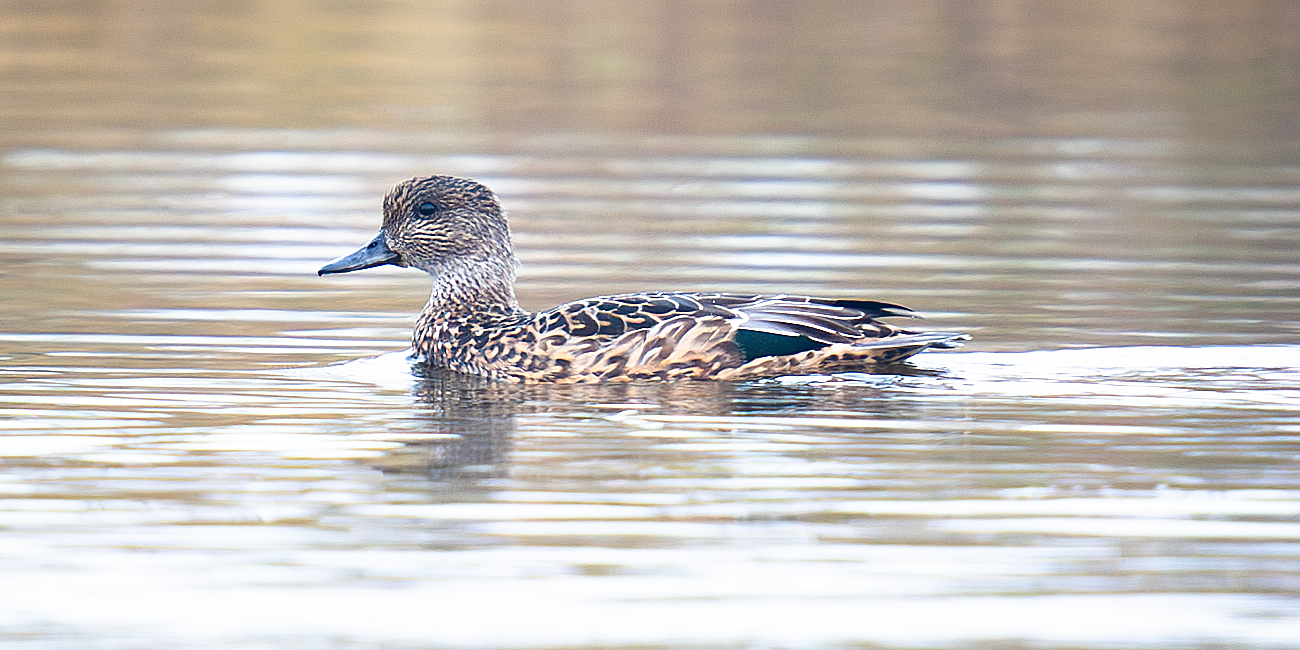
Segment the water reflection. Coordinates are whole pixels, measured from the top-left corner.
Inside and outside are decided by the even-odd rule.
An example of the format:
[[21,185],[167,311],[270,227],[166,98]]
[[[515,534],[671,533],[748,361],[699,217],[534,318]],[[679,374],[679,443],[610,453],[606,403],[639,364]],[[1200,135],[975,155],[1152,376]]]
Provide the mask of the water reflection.
[[[1295,324],[1294,297],[1287,293],[1298,275],[1289,170],[1283,164],[1239,169],[1193,165],[1173,153],[1118,171],[1128,163],[1107,159],[1123,142],[1110,142],[1097,153],[1060,139],[1036,161],[1002,140],[973,145],[964,159],[865,158],[832,151],[839,143],[812,137],[786,139],[777,153],[743,140],[688,140],[692,155],[674,158],[638,152],[651,138],[609,138],[595,152],[558,154],[517,143],[512,155],[377,154],[383,163],[345,151],[224,153],[212,142],[192,151],[149,152],[11,151],[5,159],[15,180],[63,189],[37,203],[18,202],[0,249],[52,284],[62,277],[40,261],[55,259],[78,266],[102,292],[133,293],[150,308],[113,310],[133,326],[157,327],[159,296],[180,312],[212,314],[213,327],[227,329],[228,301],[195,300],[205,289],[173,287],[180,273],[236,293],[244,322],[267,310],[325,321],[346,310],[356,318],[395,319],[418,310],[426,291],[421,278],[387,270],[325,288],[306,275],[312,264],[373,233],[379,198],[395,176],[421,169],[483,177],[500,190],[511,216],[521,259],[520,296],[533,309],[578,297],[652,288],[793,292],[884,297],[927,310],[938,329],[975,329],[977,345],[993,349],[1156,343],[1175,338],[1193,345],[1291,341]],[[347,297],[351,310],[332,309],[310,317],[286,304],[305,295]],[[1229,179],[1205,188],[1168,182],[1190,174]],[[77,197],[112,186],[114,201],[90,204]],[[29,289],[0,278],[13,300]],[[213,141],[237,142],[239,132],[213,132]],[[84,311],[95,302],[88,294],[68,307]],[[382,333],[401,342],[400,325]],[[1061,186],[1050,179],[1055,173],[1072,177]],[[58,230],[42,225],[51,217],[61,220]],[[69,299],[84,287],[68,286]]]
[[[953,646],[991,638],[1127,648],[1213,641],[1257,646],[1290,642],[1300,615],[1288,599],[1297,578],[1296,297],[1288,191],[1252,192],[1263,181],[1280,183],[1288,172],[1277,165],[1245,170],[1225,191],[1180,193],[1178,162],[1159,158],[1161,149],[1121,139],[1098,144],[1105,151],[1155,151],[1141,166],[1129,160],[1072,167],[1082,149],[1070,139],[1040,141],[1043,160],[1000,140],[965,158],[865,160],[833,151],[827,139],[787,139],[783,157],[741,141],[684,140],[689,150],[666,156],[645,139],[610,139],[598,151],[560,155],[518,144],[512,156],[402,153],[360,158],[283,134],[304,155],[241,155],[222,151],[248,134],[214,129],[192,150],[133,152],[17,149],[4,158],[13,197],[0,252],[21,273],[0,274],[0,548],[6,627],[51,647],[117,630],[127,639],[299,645],[326,638],[364,638],[379,643],[527,646],[730,644],[735,639]],[[744,383],[506,387],[455,376],[413,378],[402,352],[428,280],[396,270],[320,284],[312,274],[319,263],[372,234],[388,166],[493,176],[510,208],[524,262],[520,294],[536,308],[574,297],[660,287],[871,295],[933,310],[931,326],[979,329],[973,351],[918,358],[908,370]],[[1106,196],[1138,203],[1142,221],[1110,213]],[[1109,626],[1074,626],[1080,615],[1103,617]],[[1162,347],[1117,346],[1126,341],[1177,343]]]
[[[402,352],[327,367],[228,373],[172,367],[144,373],[147,357],[120,356],[118,369],[60,365],[60,355],[34,355],[22,366],[7,366],[3,395],[13,399],[1,448],[0,521],[10,542],[0,552],[10,589],[0,594],[11,628],[46,638],[76,639],[114,627],[133,639],[147,629],[174,644],[199,637],[238,646],[245,637],[206,627],[202,621],[255,622],[263,637],[294,643],[324,635],[361,635],[396,643],[463,638],[496,647],[590,643],[588,616],[599,610],[607,643],[713,643],[736,630],[713,623],[736,615],[770,638],[946,644],[993,635],[1065,643],[1141,646],[1197,638],[1268,644],[1288,637],[1300,612],[1270,596],[1294,580],[1299,492],[1294,470],[1299,348],[1246,346],[1217,348],[1124,348],[1024,353],[936,354],[911,374],[850,374],[745,383],[504,386],[456,375],[413,378]],[[1008,608],[1063,620],[1085,610],[1116,624],[1078,629],[990,615]],[[527,641],[510,628],[486,627],[483,612],[503,608],[536,614],[510,617],[513,625],[563,624],[530,628]],[[942,631],[910,624],[924,613],[950,621]],[[637,625],[649,608],[668,618],[652,629]],[[352,604],[345,613],[315,600],[323,595]],[[298,604],[267,615],[268,597]],[[1236,595],[1204,587],[1227,583]]]
[[[480,647],[1292,647],[1300,636],[1299,558],[1300,231],[1294,95],[1300,14],[1285,3],[1154,0],[1135,9],[1117,2],[551,3],[445,0],[201,3],[91,0],[0,5],[0,636],[21,648]],[[502,194],[523,260],[519,293],[530,310],[585,296],[655,289],[783,292],[893,300],[925,311],[929,328],[975,332],[969,351],[918,357],[910,370],[734,383],[502,388],[459,377],[413,378],[402,353],[429,282],[394,268],[323,283],[314,269],[374,234],[381,196],[396,181],[428,172],[479,177]]]
[[456,481],[505,477],[508,473],[506,462],[514,437],[516,415],[524,396],[507,386],[481,378],[440,370],[430,370],[420,378],[413,393],[420,406],[415,413],[428,423],[429,433],[420,435],[420,439],[388,454],[377,466],[384,470],[417,473],[436,481]]

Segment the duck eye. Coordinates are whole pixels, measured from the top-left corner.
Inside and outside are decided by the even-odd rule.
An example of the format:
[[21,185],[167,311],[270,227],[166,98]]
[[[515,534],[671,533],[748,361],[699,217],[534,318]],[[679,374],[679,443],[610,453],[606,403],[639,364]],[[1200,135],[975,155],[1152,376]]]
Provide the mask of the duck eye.
[[437,209],[434,204],[426,202],[418,206],[417,211],[419,215],[426,217],[433,215]]

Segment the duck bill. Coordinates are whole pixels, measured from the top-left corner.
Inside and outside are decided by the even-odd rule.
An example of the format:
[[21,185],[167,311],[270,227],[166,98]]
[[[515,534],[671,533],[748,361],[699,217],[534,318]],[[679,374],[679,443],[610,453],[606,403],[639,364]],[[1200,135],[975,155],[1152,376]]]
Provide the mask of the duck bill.
[[385,233],[382,229],[377,236],[364,247],[354,253],[335,259],[319,269],[318,275],[322,276],[328,274],[345,273],[385,265],[406,266],[401,261],[400,256],[389,248],[385,240]]

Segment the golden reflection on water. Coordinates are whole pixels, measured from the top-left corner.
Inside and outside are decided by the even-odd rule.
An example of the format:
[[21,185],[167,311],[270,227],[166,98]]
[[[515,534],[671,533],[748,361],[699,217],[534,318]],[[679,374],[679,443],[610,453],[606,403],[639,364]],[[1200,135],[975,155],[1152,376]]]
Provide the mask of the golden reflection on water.
[[[1283,2],[814,3],[314,2],[271,0],[209,5],[134,1],[0,6],[0,592],[0,635],[13,647],[858,647],[1290,647],[1300,635],[1300,474],[1300,318],[1300,176],[1294,120],[1300,13]],[[374,235],[381,195],[403,177],[433,172],[477,176],[502,194],[522,261],[519,297],[530,309],[597,294],[662,288],[805,293],[902,301],[928,315],[927,328],[973,332],[969,351],[921,355],[905,370],[734,384],[512,387],[447,376],[417,381],[401,353],[429,281],[396,268],[321,280],[314,270]]]

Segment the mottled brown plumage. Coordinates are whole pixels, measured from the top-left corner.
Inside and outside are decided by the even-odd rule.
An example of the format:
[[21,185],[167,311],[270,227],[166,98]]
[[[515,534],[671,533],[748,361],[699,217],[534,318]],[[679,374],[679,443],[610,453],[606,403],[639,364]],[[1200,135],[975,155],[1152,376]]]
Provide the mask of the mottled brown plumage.
[[365,248],[327,264],[319,274],[348,272],[385,264],[416,267],[429,273],[435,281],[430,299],[417,321],[412,342],[417,358],[428,367],[446,369],[503,380],[534,382],[578,382],[650,379],[733,379],[852,370],[899,361],[928,348],[951,348],[970,338],[964,334],[911,332],[877,320],[887,316],[915,316],[908,308],[884,302],[777,295],[750,295],[711,293],[647,293],[600,297],[577,301],[533,314],[519,308],[513,289],[516,263],[505,216],[493,192],[475,181],[445,175],[411,179],[396,186],[385,199],[383,229]]

